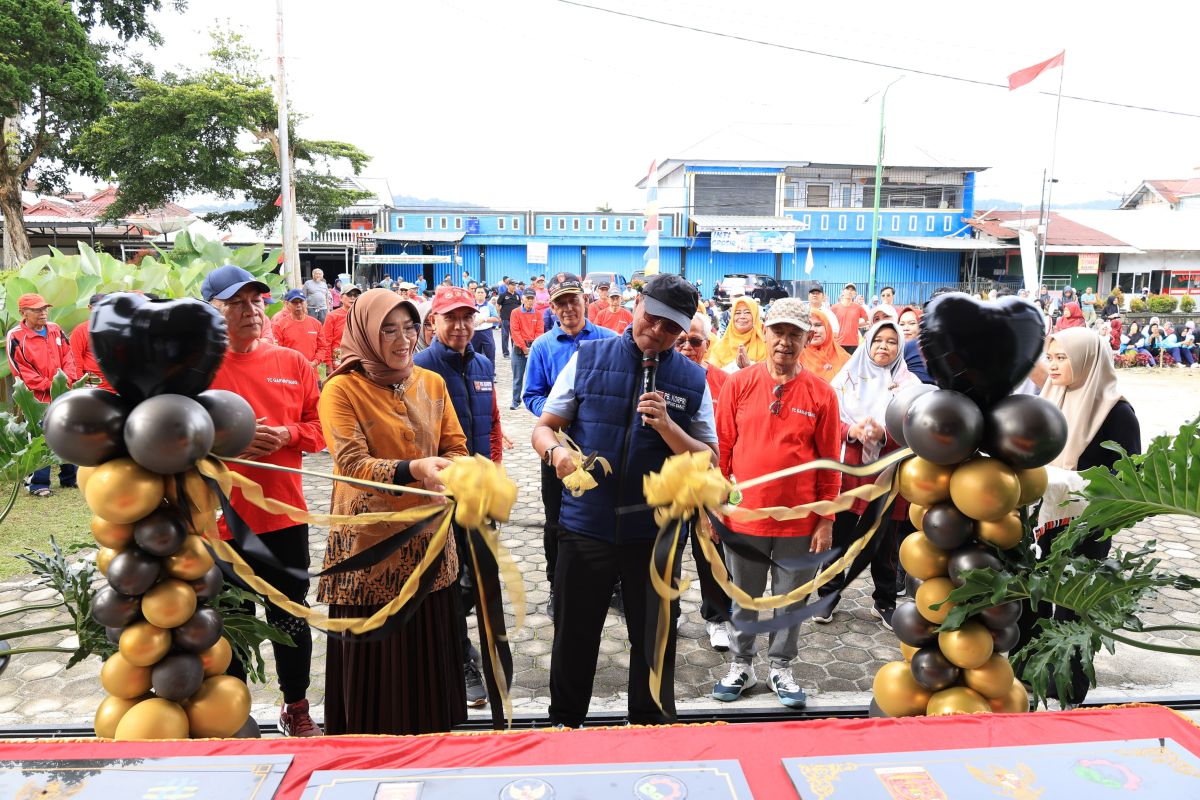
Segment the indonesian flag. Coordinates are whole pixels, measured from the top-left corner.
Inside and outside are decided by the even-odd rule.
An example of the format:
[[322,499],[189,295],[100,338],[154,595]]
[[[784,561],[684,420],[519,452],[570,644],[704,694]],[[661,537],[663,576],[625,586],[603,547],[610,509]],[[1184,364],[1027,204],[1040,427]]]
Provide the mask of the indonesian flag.
[[1010,91],[1014,90],[1031,82],[1047,70],[1064,65],[1065,55],[1065,50],[1049,59],[1011,74],[1007,77]]
[[274,206],[278,207],[282,207],[283,198],[281,193],[274,202]]

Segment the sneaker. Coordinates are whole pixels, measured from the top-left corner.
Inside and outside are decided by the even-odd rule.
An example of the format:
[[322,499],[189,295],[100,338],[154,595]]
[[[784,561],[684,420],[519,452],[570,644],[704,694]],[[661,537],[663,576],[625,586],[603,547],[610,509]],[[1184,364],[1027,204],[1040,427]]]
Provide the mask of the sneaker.
[[710,622],[706,622],[706,628],[709,638],[711,647],[718,652],[724,652],[728,650],[730,646],[730,639],[727,626],[724,622]]
[[515,410],[519,408],[521,404],[516,402],[515,402],[510,405],[510,410]]
[[726,676],[717,683],[712,693],[713,698],[725,702],[730,702],[738,699],[744,692],[757,684],[757,679],[750,664],[734,661],[730,665]]
[[795,680],[790,667],[781,669],[771,668],[769,676],[769,683],[782,705],[791,708],[804,708],[806,704],[806,696]]
[[873,615],[880,619],[884,627],[889,630],[893,630],[891,622],[895,610],[895,606],[881,608],[877,605],[873,605],[872,610]]
[[822,625],[831,623],[838,603],[836,603],[823,614],[815,614],[812,618],[814,622]]
[[610,598],[609,607],[614,610],[623,617],[625,613],[623,598],[622,586],[619,581],[614,587],[613,596]]
[[304,699],[295,703],[282,705],[279,721],[279,729],[284,736],[293,737],[318,737],[323,735],[322,731],[318,725],[314,722],[309,713],[310,708],[308,699]]
[[468,708],[480,708],[487,704],[488,700],[486,688],[483,683],[482,677],[479,669],[471,659],[464,664],[464,674]]

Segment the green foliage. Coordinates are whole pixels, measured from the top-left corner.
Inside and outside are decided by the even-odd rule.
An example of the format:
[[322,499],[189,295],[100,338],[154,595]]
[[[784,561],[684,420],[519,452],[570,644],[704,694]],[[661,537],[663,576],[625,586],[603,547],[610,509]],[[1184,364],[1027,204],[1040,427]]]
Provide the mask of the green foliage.
[[1180,298],[1179,311],[1183,313],[1191,313],[1194,311],[1196,304],[1195,298],[1189,295],[1185,295]]
[[1148,306],[1146,301],[1138,297],[1136,297],[1130,300],[1129,308],[1130,312],[1139,313],[1147,311]]
[[53,588],[62,599],[62,603],[71,617],[78,644],[67,665],[69,669],[92,654],[105,659],[117,650],[117,646],[108,640],[105,628],[92,618],[92,605],[95,594],[93,587],[98,575],[94,562],[83,559],[68,562],[66,555],[51,534],[50,541],[51,553],[39,552],[31,549],[16,556],[27,563],[36,577],[36,583]]
[[[47,445],[41,430],[41,422],[49,405],[38,400],[23,382],[18,380],[15,385],[12,400],[16,412],[0,411],[0,483],[11,483],[13,488],[3,507],[0,507],[0,523],[10,513],[23,486],[23,478],[42,467],[59,462]],[[83,381],[77,382],[73,387],[68,385],[66,375],[60,369],[51,384],[51,399],[55,398],[69,390],[83,385]]]
[[1156,295],[1150,295],[1147,302],[1148,307],[1151,312],[1159,314],[1164,313],[1170,313],[1176,310],[1177,302],[1177,297],[1167,294],[1160,294]]
[[209,605],[222,615],[224,623],[224,635],[229,641],[236,655],[245,667],[249,678],[258,683],[266,683],[265,664],[260,652],[261,645],[268,640],[292,647],[294,642],[290,635],[275,628],[257,617],[246,603],[263,604],[262,598],[226,583],[222,591]]

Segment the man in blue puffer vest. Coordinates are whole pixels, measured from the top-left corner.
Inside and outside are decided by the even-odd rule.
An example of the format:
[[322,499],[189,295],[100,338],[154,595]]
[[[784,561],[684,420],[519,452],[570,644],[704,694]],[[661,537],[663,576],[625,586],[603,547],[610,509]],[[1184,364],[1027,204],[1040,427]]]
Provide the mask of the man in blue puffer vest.
[[[450,286],[438,287],[432,303],[436,339],[414,357],[414,364],[437,373],[443,378],[465,436],[470,454],[479,454],[499,463],[502,457],[503,437],[493,380],[494,366],[487,357],[474,351],[472,341],[476,308],[474,295],[466,289]],[[475,597],[473,576],[464,531],[455,526],[455,534],[462,570],[461,583],[464,617],[460,633],[465,657],[464,670],[468,707],[481,707],[487,703],[487,694],[477,661],[478,654],[468,637],[465,615],[470,611]]]
[[[555,585],[557,614],[550,675],[551,723],[577,728],[583,723],[589,707],[601,635],[613,584],[619,578],[623,585],[626,625],[631,647],[628,692],[628,720],[634,724],[661,724],[674,720],[673,670],[678,603],[673,603],[660,695],[661,712],[649,694],[649,654],[658,613],[648,574],[657,526],[649,509],[618,514],[616,509],[644,505],[643,476],[661,469],[665,460],[674,454],[718,448],[712,402],[703,368],[674,351],[675,339],[688,328],[700,302],[695,288],[677,275],[661,274],[648,281],[634,308],[632,325],[620,336],[584,343],[558,376],[533,433],[532,442],[540,457],[562,477],[575,469],[570,453],[558,443],[555,432],[564,429],[586,454],[596,453],[609,461],[613,473],[593,472],[599,486],[576,498],[564,491]],[[656,391],[642,393],[643,362],[657,353]]]

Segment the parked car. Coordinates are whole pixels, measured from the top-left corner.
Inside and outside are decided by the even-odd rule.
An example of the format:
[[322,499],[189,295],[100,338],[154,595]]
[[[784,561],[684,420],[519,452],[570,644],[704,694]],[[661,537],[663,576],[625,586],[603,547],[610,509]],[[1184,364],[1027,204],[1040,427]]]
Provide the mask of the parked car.
[[625,276],[612,272],[594,272],[590,271],[581,277],[589,281],[594,288],[603,282],[607,282],[610,286],[614,284],[623,291],[626,289],[628,281]]
[[721,305],[730,305],[732,295],[748,295],[764,306],[777,299],[791,296],[788,290],[781,282],[770,276],[759,274],[727,274],[715,287],[713,297]]

